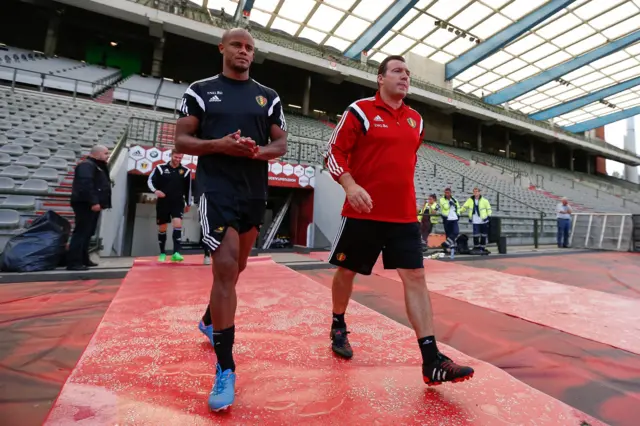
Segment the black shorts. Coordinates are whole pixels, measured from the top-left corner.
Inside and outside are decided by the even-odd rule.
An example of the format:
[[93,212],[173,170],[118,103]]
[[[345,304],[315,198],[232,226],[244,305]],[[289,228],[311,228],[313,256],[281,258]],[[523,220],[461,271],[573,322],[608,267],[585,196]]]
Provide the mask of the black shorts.
[[203,242],[214,252],[222,241],[229,227],[235,229],[240,235],[250,231],[255,228],[259,229],[263,222],[266,206],[266,200],[249,200],[245,198],[229,194],[209,193],[202,194],[198,204],[200,221],[203,235]]
[[370,275],[375,264],[382,251],[384,269],[419,269],[423,267],[422,241],[419,223],[394,223],[348,218],[343,218],[341,225],[335,239],[329,260],[331,264],[344,268],[363,275]]
[[163,199],[158,199],[156,206],[156,220],[158,225],[170,223],[172,219],[182,219],[184,212],[184,201],[181,199],[177,200]]

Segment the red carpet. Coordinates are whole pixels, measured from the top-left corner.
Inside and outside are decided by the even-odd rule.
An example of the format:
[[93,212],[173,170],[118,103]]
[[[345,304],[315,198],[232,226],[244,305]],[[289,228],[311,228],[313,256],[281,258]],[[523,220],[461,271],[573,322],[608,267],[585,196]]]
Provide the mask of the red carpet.
[[330,292],[323,286],[267,259],[251,262],[238,284],[239,298],[235,354],[238,367],[238,386],[235,404],[230,413],[215,416],[207,411],[206,398],[213,380],[213,351],[195,327],[209,293],[210,273],[204,266],[156,267],[151,263],[138,262],[128,275],[85,352],[70,377],[48,419],[48,424],[261,424],[429,424],[470,425],[521,424],[578,425],[585,420],[590,426],[602,423],[527,386],[495,367],[464,355],[442,344],[442,349],[455,359],[473,366],[477,375],[471,382],[428,389],[420,380],[419,355],[412,330],[355,302],[350,306],[350,327],[354,333],[353,346],[357,356],[349,362],[334,359],[328,345],[327,315],[330,310]]

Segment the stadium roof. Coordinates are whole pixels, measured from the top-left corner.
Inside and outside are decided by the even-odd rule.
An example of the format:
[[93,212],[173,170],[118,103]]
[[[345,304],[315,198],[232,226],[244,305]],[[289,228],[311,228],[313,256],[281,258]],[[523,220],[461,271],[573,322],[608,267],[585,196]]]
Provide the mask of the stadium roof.
[[[340,51],[347,56],[354,57],[363,47],[369,61],[379,62],[388,55],[412,52],[447,65],[447,74],[453,76],[453,88],[476,96],[494,104],[503,104],[539,119],[553,118],[556,124],[567,127],[584,122],[607,124],[607,116],[617,117],[622,110],[634,111],[633,107],[640,106],[640,6],[639,0],[347,0],[241,0],[252,23]],[[240,0],[208,0],[208,8],[234,15]]]

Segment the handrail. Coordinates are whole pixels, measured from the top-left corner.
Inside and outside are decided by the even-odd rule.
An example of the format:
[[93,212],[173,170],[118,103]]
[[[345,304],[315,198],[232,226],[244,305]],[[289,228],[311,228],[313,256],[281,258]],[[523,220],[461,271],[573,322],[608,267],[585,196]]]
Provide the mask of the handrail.
[[[629,155],[627,151],[608,144],[603,140],[590,138],[567,131],[563,128],[544,121],[533,120],[524,113],[507,109],[503,107],[484,103],[478,98],[453,90],[443,88],[417,78],[412,78],[412,86],[436,93],[461,102],[472,105],[548,130],[575,138],[582,141],[615,151],[622,154]],[[367,64],[345,57],[341,54],[332,52],[319,46],[315,46],[302,40],[267,31],[257,26],[251,26],[252,35],[256,38],[263,41],[276,44],[303,53],[330,60],[352,68],[361,70],[373,75],[377,75],[377,69],[371,65]],[[160,2],[151,2],[147,0],[127,0],[152,8],[200,22],[207,23],[223,29],[231,29],[239,24],[212,16],[208,10],[202,7],[188,5],[178,7]],[[198,16],[202,19],[194,19]]]
[[[459,172],[452,169],[441,164],[437,164],[424,156],[420,154],[419,150],[418,156],[426,161],[434,164],[434,168],[436,167],[440,167],[450,171],[462,177],[463,186],[466,179],[479,184],[483,188],[491,190],[498,194],[497,206],[497,210],[500,210],[499,205],[499,198],[501,195],[522,205],[533,210],[538,213],[543,217],[548,216],[544,211],[532,206],[517,199],[501,192],[481,182],[474,179],[470,178]],[[425,168],[421,170],[427,171]],[[418,170],[422,168],[417,167]],[[435,168],[434,171],[435,174]]]
[[521,170],[512,168],[499,163],[490,159],[490,158],[475,154],[477,155],[472,155],[472,160],[478,162],[484,162],[496,167],[501,168],[503,172],[506,171],[511,172],[516,179],[522,176],[528,177],[529,176],[528,172]]

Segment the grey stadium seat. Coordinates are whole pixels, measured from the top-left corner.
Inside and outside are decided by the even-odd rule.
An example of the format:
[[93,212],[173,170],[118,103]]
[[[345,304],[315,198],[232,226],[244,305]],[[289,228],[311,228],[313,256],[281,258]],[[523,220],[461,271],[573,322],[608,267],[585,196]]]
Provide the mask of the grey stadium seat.
[[76,157],[76,155],[74,151],[63,149],[59,149],[56,153],[56,157],[64,158],[64,159],[68,160],[75,161]]
[[10,139],[25,138],[27,137],[27,135],[23,130],[13,129],[12,127],[12,129],[5,132],[5,136]]
[[73,141],[72,139],[69,135],[63,134],[61,135],[59,135],[54,138],[54,141],[61,145],[74,142]]
[[8,139],[4,134],[0,134],[0,145],[4,145],[8,143],[9,143]]
[[14,164],[32,168],[39,167],[41,163],[41,159],[36,156],[32,155],[22,155],[16,160]]
[[38,147],[47,149],[52,150],[57,150],[59,147],[58,143],[52,140],[47,140],[40,142],[38,145]]
[[60,178],[59,172],[55,169],[47,167],[43,167],[36,169],[31,178],[37,179],[41,179],[49,181],[53,181],[58,182]]
[[16,185],[14,180],[12,178],[8,177],[0,177],[0,192],[9,192],[14,190]]
[[36,203],[36,197],[29,195],[9,195],[2,203],[0,206],[3,208],[22,210],[31,210],[35,209]]
[[7,165],[11,163],[12,161],[11,156],[8,154],[4,152],[0,152],[0,165]]
[[67,169],[68,167],[68,163],[65,159],[57,157],[52,157],[43,165],[46,167],[51,167],[57,169]]
[[0,172],[0,176],[11,177],[17,179],[24,179],[28,178],[29,174],[29,170],[27,167],[16,165],[8,165]]
[[0,148],[0,152],[5,153],[9,155],[15,156],[19,156],[24,154],[24,148],[21,146],[12,144],[8,144],[1,147]]
[[17,211],[9,209],[0,209],[0,228],[7,229],[14,229],[19,227],[20,221],[20,215]]
[[5,120],[0,120],[0,131],[8,131],[12,129],[13,127],[11,123]]
[[47,158],[51,157],[51,153],[50,149],[42,147],[43,146],[36,146],[38,147],[31,148],[27,154],[32,155],[41,158]]
[[77,153],[81,153],[84,149],[81,145],[77,143],[70,142],[63,145],[62,149],[69,150],[73,151]]
[[36,132],[31,135],[31,139],[36,142],[42,142],[50,139],[50,138],[49,134],[42,132]]
[[24,192],[41,194],[42,193],[49,193],[49,185],[46,180],[40,179],[29,179],[23,183],[19,188],[20,191]]
[[25,148],[31,148],[35,146],[35,145],[34,141],[30,138],[16,138],[13,142],[14,145],[19,145]]

